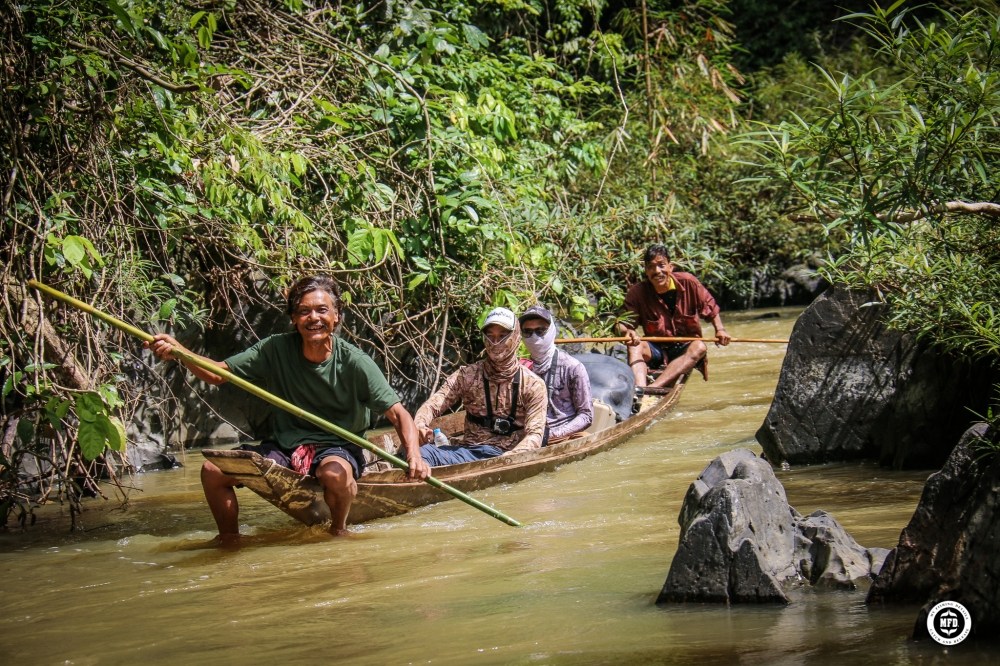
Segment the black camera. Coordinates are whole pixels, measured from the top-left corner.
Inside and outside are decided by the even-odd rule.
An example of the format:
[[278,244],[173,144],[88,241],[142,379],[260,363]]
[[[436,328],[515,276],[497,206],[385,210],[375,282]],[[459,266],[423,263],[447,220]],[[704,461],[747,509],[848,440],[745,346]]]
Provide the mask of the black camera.
[[502,417],[495,417],[491,426],[490,429],[494,434],[502,435],[506,435],[510,434],[513,428],[513,421],[508,418]]

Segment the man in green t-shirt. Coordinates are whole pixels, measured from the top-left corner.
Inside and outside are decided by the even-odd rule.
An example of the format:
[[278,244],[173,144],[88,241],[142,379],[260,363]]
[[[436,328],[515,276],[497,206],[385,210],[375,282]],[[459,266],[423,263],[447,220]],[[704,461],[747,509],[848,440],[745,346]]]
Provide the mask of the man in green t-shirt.
[[[357,435],[363,437],[373,413],[382,413],[391,422],[404,446],[410,463],[409,477],[424,480],[431,470],[419,454],[420,444],[415,424],[375,362],[363,352],[335,335],[341,316],[340,290],[335,281],[322,275],[300,279],[291,289],[286,300],[294,331],[265,338],[250,348],[221,361],[201,358]],[[283,410],[274,411],[272,437],[251,448],[285,466],[315,475],[322,485],[333,520],[330,531],[336,535],[346,534],[346,520],[357,489],[356,481],[365,466],[362,449]],[[202,467],[201,478],[206,498],[219,529],[219,540],[227,544],[238,540],[238,504],[234,488],[239,482],[223,474],[217,466],[207,460]],[[146,346],[162,360],[173,359],[174,348],[192,354],[169,335],[159,334]],[[194,375],[211,384],[223,384],[226,379],[199,366],[183,363]]]

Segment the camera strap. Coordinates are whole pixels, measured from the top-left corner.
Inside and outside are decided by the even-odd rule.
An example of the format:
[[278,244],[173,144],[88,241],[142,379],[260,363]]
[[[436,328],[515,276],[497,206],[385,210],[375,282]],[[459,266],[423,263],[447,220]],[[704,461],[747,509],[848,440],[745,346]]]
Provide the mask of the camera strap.
[[[491,400],[489,381],[485,373],[483,375],[483,382],[485,394],[485,405],[487,413],[486,417],[474,417],[468,415],[469,419],[484,427],[492,429],[494,420],[494,415]],[[521,367],[518,367],[511,386],[512,394],[511,406],[508,418],[511,424],[511,432],[521,429],[514,426],[519,395],[519,391],[521,372]]]
[[553,417],[552,397],[554,390],[554,384],[555,376],[558,365],[558,361],[560,352],[557,349],[554,354],[548,371],[544,380],[545,382],[548,394],[548,415]]

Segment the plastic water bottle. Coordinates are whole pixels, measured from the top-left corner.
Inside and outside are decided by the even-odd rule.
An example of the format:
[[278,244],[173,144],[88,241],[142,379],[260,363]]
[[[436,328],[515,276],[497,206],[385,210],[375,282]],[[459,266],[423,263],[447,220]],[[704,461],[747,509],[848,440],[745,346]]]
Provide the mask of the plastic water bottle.
[[449,438],[438,428],[433,429],[433,440],[435,445],[440,446],[445,446],[449,445]]

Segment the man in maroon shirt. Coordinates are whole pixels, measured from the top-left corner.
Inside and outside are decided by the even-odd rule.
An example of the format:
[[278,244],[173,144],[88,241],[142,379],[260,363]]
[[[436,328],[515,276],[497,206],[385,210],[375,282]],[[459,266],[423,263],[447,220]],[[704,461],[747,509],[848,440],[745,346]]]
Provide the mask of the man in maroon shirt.
[[638,387],[646,387],[648,369],[664,369],[650,386],[655,387],[670,386],[680,377],[695,368],[706,357],[707,347],[703,341],[654,343],[642,340],[636,328],[641,325],[646,337],[702,337],[701,320],[709,321],[715,329],[717,345],[728,345],[731,338],[722,324],[720,309],[712,295],[693,275],[683,272],[675,272],[666,246],[656,244],[649,247],[644,254],[644,266],[647,279],[630,287],[625,297],[625,305],[631,316],[618,324],[620,332],[628,338],[628,359]]

